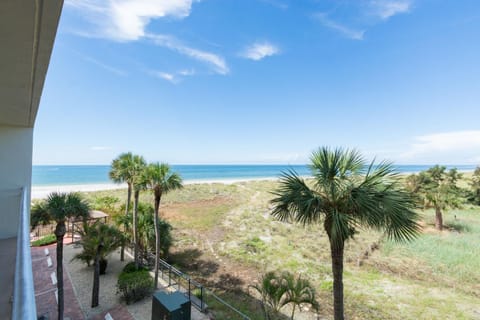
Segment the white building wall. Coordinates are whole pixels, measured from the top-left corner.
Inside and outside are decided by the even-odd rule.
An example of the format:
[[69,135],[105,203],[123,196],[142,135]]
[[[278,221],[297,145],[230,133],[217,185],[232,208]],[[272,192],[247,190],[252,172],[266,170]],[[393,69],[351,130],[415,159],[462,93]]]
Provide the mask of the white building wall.
[[18,222],[20,211],[21,188],[26,187],[29,195],[31,186],[32,160],[33,132],[33,128],[12,127],[6,126],[0,126],[0,239],[10,238],[17,235]]

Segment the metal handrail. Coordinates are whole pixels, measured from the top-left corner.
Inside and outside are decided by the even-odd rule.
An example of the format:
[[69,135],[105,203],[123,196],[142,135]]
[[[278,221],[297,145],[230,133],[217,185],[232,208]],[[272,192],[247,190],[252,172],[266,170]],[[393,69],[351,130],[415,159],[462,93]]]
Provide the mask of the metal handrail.
[[30,206],[29,199],[29,193],[26,188],[22,188],[21,193],[21,201],[19,223],[17,237],[17,247],[16,264],[14,284],[14,290],[12,314],[12,319],[33,320],[37,319],[36,304],[35,299],[30,244],[30,227],[29,210]]

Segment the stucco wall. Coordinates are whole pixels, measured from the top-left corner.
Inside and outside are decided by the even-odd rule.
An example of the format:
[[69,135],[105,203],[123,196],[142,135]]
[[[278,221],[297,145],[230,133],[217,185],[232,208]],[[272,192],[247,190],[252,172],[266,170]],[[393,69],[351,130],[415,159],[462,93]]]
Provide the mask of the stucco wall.
[[22,187],[26,187],[29,193],[31,184],[33,129],[16,127],[0,126],[0,239],[16,236],[18,224],[18,218],[20,210],[20,200],[21,196],[20,191]]

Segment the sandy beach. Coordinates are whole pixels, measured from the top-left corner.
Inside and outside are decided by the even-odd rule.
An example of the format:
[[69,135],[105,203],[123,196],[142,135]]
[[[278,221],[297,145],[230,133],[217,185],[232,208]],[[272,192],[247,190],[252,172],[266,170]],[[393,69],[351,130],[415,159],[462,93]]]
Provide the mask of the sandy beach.
[[109,190],[126,188],[126,185],[120,184],[85,184],[83,185],[58,185],[36,186],[32,186],[31,191],[31,199],[41,199],[45,198],[52,192],[84,192],[104,190]]
[[[127,184],[115,184],[88,184],[66,185],[56,185],[36,186],[32,186],[31,193],[31,199],[43,199],[47,197],[51,192],[88,192],[106,190],[110,190],[127,188]],[[254,181],[275,180],[279,178],[273,177],[267,177],[265,178],[248,178],[228,179],[206,180],[190,180],[184,181],[184,185],[195,184],[206,184],[217,183],[228,184],[246,182],[250,181]]]

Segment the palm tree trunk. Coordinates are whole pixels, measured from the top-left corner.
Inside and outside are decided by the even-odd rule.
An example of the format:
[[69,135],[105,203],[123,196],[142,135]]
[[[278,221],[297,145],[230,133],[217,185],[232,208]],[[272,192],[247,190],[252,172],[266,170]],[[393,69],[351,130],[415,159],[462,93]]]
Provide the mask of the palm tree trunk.
[[155,201],[154,208],[155,212],[154,217],[154,224],[156,240],[155,257],[155,271],[154,288],[156,289],[158,286],[159,265],[160,243],[159,217],[159,210],[161,198],[161,194],[160,194],[156,192],[155,197]]
[[94,276],[92,294],[92,298],[91,307],[93,308],[98,306],[99,304],[99,279],[100,267],[99,256],[100,246],[98,246],[98,247],[95,254],[94,263]]
[[440,230],[441,232],[443,229],[443,219],[441,209],[439,207],[435,207],[435,225],[436,229]]
[[56,251],[57,265],[57,289],[58,303],[57,307],[58,313],[58,320],[63,320],[64,308],[63,271],[63,239],[66,231],[65,222],[63,221],[59,221],[56,226],[55,233],[57,245]]
[[294,302],[292,311],[291,320],[295,319],[294,318],[294,316],[296,304]]
[[331,253],[332,262],[333,284],[334,306],[334,320],[344,320],[344,308],[343,285],[343,264],[344,244],[343,240],[340,244],[334,244],[330,239]]
[[[125,214],[127,217],[129,211],[131,199],[132,187],[130,183],[128,183],[127,194],[127,198]],[[120,260],[123,261],[124,261],[124,253],[125,247],[124,243],[122,243],[121,248]],[[126,224],[124,224],[124,230],[126,233]]]
[[133,219],[133,227],[134,255],[134,260],[137,270],[139,266],[139,261],[138,234],[138,210],[139,194],[139,190],[135,190],[134,194],[134,198]]

